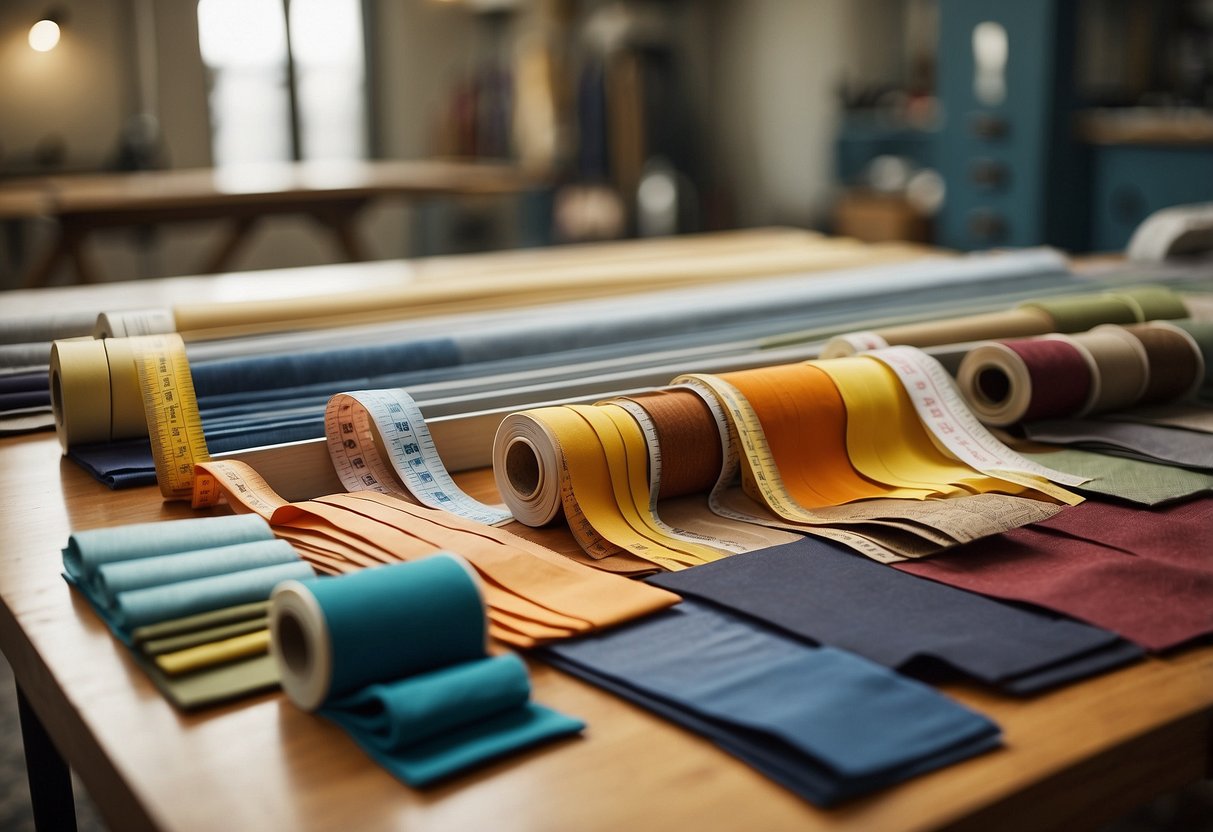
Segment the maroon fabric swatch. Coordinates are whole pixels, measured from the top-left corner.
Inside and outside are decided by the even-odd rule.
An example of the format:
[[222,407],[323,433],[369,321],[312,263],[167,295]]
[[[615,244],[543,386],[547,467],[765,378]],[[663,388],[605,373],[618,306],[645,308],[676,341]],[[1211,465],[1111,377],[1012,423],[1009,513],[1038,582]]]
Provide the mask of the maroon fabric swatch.
[[894,564],[897,569],[988,596],[1030,603],[1109,629],[1151,651],[1168,649],[1213,632],[1213,497],[1148,511],[1093,501],[1068,509],[1047,521],[976,542],[928,559]]

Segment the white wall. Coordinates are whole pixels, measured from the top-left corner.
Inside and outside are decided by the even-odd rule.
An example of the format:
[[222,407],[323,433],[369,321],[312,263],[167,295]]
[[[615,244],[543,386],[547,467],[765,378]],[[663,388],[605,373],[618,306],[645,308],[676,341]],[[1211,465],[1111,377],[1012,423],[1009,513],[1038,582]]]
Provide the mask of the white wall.
[[715,5],[712,35],[717,62],[714,71],[710,140],[722,174],[735,194],[737,217],[741,225],[776,223],[815,225],[829,208],[832,174],[832,142],[840,118],[836,92],[843,79],[862,82],[897,78],[903,59],[900,50],[903,3],[895,0],[728,0]]

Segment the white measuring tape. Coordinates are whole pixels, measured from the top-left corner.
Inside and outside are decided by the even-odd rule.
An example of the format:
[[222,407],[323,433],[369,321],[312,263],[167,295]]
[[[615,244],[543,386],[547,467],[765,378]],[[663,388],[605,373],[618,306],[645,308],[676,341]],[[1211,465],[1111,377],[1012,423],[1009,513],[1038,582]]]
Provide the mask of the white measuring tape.
[[964,403],[953,381],[938,361],[915,347],[893,346],[863,354],[879,361],[895,373],[910,397],[920,418],[935,439],[957,458],[980,472],[1031,487],[1069,503],[1077,501],[1074,495],[1022,477],[1033,477],[1077,487],[1089,479],[1054,470],[1022,457],[989,433]]
[[370,490],[404,497],[397,481],[403,484],[411,496],[424,505],[444,510],[487,525],[499,525],[514,519],[504,508],[484,504],[470,497],[457,486],[443,464],[418,406],[404,390],[366,390],[339,394],[330,398],[325,415],[326,437],[331,459],[338,475],[347,491]]

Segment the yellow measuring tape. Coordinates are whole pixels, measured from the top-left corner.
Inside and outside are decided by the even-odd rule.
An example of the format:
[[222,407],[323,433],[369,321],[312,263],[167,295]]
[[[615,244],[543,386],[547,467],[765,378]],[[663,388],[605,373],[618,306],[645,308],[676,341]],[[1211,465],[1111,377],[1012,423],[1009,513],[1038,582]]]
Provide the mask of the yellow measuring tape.
[[143,336],[132,345],[159,487],[165,498],[171,500],[190,500],[194,490],[194,465],[210,459],[204,435],[184,344],[180,336],[175,334]]

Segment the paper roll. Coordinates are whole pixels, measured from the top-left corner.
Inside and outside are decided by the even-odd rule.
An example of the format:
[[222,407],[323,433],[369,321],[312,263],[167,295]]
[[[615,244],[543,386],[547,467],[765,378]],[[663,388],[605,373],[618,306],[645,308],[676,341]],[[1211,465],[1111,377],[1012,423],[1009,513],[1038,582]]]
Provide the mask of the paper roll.
[[278,666],[283,689],[295,705],[310,711],[377,681],[402,678],[486,657],[487,624],[483,598],[471,567],[461,558],[447,552],[416,561],[369,569],[336,578],[284,582],[273,590],[270,613],[271,651]]
[[514,517],[523,524],[534,527],[546,525],[562,516],[561,488],[562,468],[559,441],[544,422],[525,413],[507,415],[500,425],[495,437],[493,451],[493,469],[497,488]]

